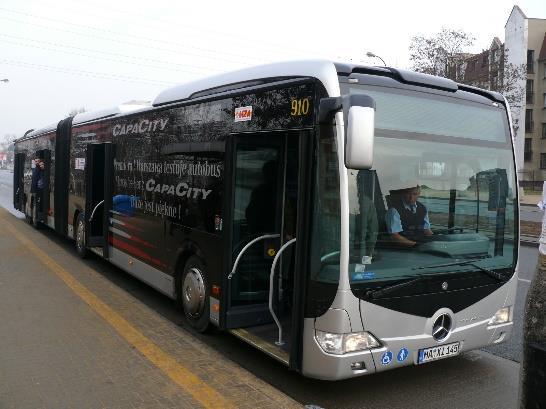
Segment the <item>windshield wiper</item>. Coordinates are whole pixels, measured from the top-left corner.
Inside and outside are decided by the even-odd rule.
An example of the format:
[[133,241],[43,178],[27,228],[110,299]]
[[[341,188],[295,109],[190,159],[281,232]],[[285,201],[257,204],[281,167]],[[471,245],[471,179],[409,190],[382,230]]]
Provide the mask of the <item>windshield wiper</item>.
[[430,276],[422,274],[414,278],[407,281],[399,282],[395,284],[388,285],[374,290],[370,290],[366,291],[365,295],[366,299],[375,299],[400,289],[411,285],[424,280]]
[[481,260],[482,259],[470,259],[466,260],[463,260],[447,263],[431,265],[416,267],[412,268],[412,270],[420,270],[424,269],[441,267],[456,266],[463,266],[461,265],[471,264]]
[[492,270],[488,268],[480,266],[475,263],[481,261],[481,259],[468,259],[470,260],[465,260],[449,263],[433,265],[417,267],[413,268],[413,270],[418,269],[418,270],[423,269],[442,267],[455,266],[459,266],[470,265],[485,273],[491,277],[503,282],[506,281],[505,275],[497,271]]
[[506,278],[504,274],[494,270],[483,267],[480,266],[474,263],[466,263],[476,268],[485,273],[491,277],[496,279],[501,282],[507,281],[506,280]]
[[[378,288],[374,290],[369,290],[365,293],[366,299],[375,299],[398,290],[429,278],[433,278],[439,275],[446,275],[457,274],[457,272],[447,272],[449,273],[444,272],[436,274],[421,274],[412,279]],[[482,260],[480,259],[470,259],[455,262],[433,265],[417,267],[412,268],[412,270],[453,266],[459,266],[470,265],[476,268],[480,271],[497,280],[503,283],[507,279],[504,274],[481,266],[475,263]]]

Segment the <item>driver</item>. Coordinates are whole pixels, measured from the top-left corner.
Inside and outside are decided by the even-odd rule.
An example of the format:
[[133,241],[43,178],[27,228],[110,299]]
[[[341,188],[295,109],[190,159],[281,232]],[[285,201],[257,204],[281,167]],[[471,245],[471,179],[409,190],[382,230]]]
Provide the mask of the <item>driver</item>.
[[391,191],[391,205],[386,214],[386,223],[387,231],[394,242],[404,247],[412,247],[420,242],[425,240],[427,236],[434,235],[430,228],[430,223],[427,209],[422,203],[417,200],[422,190],[418,184],[417,186],[395,191]]

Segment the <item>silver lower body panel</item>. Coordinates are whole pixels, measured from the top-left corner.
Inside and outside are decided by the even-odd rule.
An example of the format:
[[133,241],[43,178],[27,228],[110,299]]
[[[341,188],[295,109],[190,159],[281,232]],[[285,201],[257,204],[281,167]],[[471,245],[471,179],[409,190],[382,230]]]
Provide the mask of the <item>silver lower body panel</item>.
[[109,250],[110,257],[109,261],[140,280],[153,287],[162,293],[173,299],[175,298],[174,282],[173,277],[117,249],[111,246],[110,245]]

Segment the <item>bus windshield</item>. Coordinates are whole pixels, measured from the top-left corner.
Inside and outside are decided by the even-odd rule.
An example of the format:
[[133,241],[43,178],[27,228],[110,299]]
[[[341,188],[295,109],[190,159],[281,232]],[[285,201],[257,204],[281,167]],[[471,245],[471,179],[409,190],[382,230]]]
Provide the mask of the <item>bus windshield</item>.
[[351,285],[361,287],[366,284],[379,281],[407,279],[429,273],[475,271],[513,271],[517,252],[517,207],[514,162],[506,112],[500,104],[491,103],[485,104],[437,94],[388,89],[370,86],[351,85],[350,92],[370,95],[376,101],[374,167],[370,170],[348,170],[350,218],[349,223],[349,270]]

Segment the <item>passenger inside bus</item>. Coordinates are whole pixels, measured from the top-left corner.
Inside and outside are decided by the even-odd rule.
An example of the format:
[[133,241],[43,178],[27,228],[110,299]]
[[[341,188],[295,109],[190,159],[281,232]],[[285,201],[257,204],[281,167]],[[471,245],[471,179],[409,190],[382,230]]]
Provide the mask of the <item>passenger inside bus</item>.
[[417,200],[421,193],[421,187],[419,185],[395,191],[390,191],[389,203],[389,208],[385,217],[387,231],[394,243],[402,247],[410,248],[415,246],[420,243],[425,241],[433,235],[430,225],[427,208],[422,203]]
[[[249,233],[272,233],[277,230],[275,221],[277,215],[278,193],[278,162],[273,159],[264,163],[262,170],[263,181],[253,189],[250,196],[250,200],[245,211],[245,216],[247,220]],[[295,237],[296,215],[296,203],[297,186],[294,192],[288,191],[285,198],[283,212],[284,210],[284,223],[283,230],[285,235],[284,239],[289,240]],[[294,179],[288,173],[296,173],[289,165],[287,168],[287,184]]]
[[42,207],[43,205],[42,200],[43,202],[42,193],[44,188],[45,180],[45,164],[43,159],[38,155],[34,161],[35,166],[32,170],[31,183],[31,191],[34,195],[34,201],[30,203],[36,206],[37,210],[41,213],[43,211]]
[[262,170],[263,181],[252,190],[250,200],[245,212],[245,214],[248,224],[249,233],[270,233],[275,231],[275,221],[277,198],[277,184],[278,162],[271,160],[264,163]]

